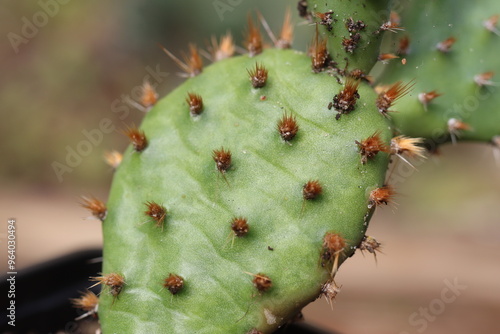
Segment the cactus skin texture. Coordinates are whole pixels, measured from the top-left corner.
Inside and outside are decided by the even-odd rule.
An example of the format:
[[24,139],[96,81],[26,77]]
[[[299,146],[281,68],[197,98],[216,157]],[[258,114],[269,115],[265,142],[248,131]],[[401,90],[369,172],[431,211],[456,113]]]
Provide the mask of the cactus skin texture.
[[[401,24],[407,31],[385,35],[392,39],[390,52],[394,52],[403,36],[409,36],[409,45],[408,54],[401,54],[400,58],[406,58],[405,66],[398,60],[391,62],[380,80],[382,84],[391,84],[399,80],[405,82],[416,81],[411,93],[401,98],[396,109],[398,113],[391,113],[396,130],[409,136],[426,138],[430,148],[451,140],[491,141],[493,137],[500,134],[500,97],[498,85],[500,81],[500,64],[497,57],[500,52],[500,40],[498,23],[490,22],[496,32],[486,29],[487,20],[495,21],[495,15],[500,14],[500,3],[494,0],[464,1],[457,5],[456,1],[449,0],[429,1],[406,1],[400,1],[401,11]],[[482,87],[475,82],[475,76],[489,72],[496,74]],[[465,129],[456,129],[455,134],[451,135],[448,123],[450,119],[455,119],[465,124]],[[419,93],[434,92],[440,94],[425,105],[418,99]],[[447,40],[451,43],[448,53],[438,50],[437,45]]]
[[[346,64],[346,57],[348,61],[349,70],[360,69],[368,74],[377,61],[380,49],[380,43],[383,35],[380,29],[381,25],[388,20],[389,12],[388,1],[380,0],[356,1],[335,1],[307,0],[309,16],[323,27],[323,32],[328,40],[328,49],[330,54],[338,64],[339,68],[343,68]],[[332,13],[330,16],[333,21],[329,27],[322,19],[326,13]],[[353,45],[349,43],[353,49],[350,53],[344,49],[348,40],[354,40]]]
[[[116,171],[108,203],[108,214],[103,223],[104,239],[104,273],[117,272],[124,276],[126,284],[117,298],[105,292],[100,296],[99,315],[104,333],[245,333],[255,328],[262,332],[271,332],[319,295],[322,286],[330,277],[332,263],[321,263],[323,239],[327,232],[339,233],[348,243],[339,262],[352,254],[364,235],[370,213],[368,198],[370,191],[383,185],[389,155],[381,153],[363,165],[355,141],[365,139],[379,130],[382,141],[389,144],[391,134],[386,121],[378,112],[373,102],[377,96],[369,86],[360,86],[356,109],[338,120],[327,105],[343,86],[325,73],[313,74],[309,57],[294,51],[270,49],[255,57],[239,56],[210,65],[198,76],[190,79],[155,105],[145,118],[140,128],[147,136],[148,146],[140,153],[129,147]],[[295,117],[300,130],[288,143],[281,138],[276,125],[286,112]],[[258,62],[270,70],[265,88],[253,89],[247,73]],[[163,205],[167,211],[162,230],[146,213],[148,200]],[[231,166],[223,173],[219,172],[211,155],[222,147],[231,152]],[[173,296],[161,285],[171,272],[184,278],[184,288]],[[189,92],[195,92],[203,97],[204,113],[193,117],[185,100]],[[303,187],[309,180],[318,180],[323,191],[318,197],[306,201],[303,196]],[[234,217],[246,217],[249,228],[247,235],[235,237],[230,227]],[[268,290],[260,292],[252,282],[255,277],[246,273],[265,274],[273,283]]]

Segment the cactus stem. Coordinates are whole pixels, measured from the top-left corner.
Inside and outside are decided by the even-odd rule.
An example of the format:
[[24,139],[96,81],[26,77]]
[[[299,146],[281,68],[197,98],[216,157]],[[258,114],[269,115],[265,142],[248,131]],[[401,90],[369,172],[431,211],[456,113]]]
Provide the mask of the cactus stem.
[[98,219],[102,221],[106,218],[107,213],[107,209],[105,204],[101,201],[98,199],[94,197],[89,197],[83,196],[81,197],[82,201],[80,204],[81,206],[90,211],[93,216]]
[[169,292],[173,295],[177,294],[180,290],[181,291],[184,285],[184,280],[181,276],[170,273],[168,277],[164,279],[163,287],[169,290]]
[[190,92],[189,91],[186,101],[188,103],[191,115],[194,116],[200,115],[203,111],[204,109],[203,100],[201,96],[197,94]]
[[131,127],[127,127],[123,132],[130,140],[132,144],[135,151],[137,152],[141,152],[147,147],[148,143],[147,139],[144,132],[139,130],[135,125]]
[[296,135],[299,129],[299,127],[294,116],[290,115],[289,115],[285,112],[282,117],[278,122],[277,127],[278,132],[279,132],[282,139],[286,142],[288,142],[292,140]]
[[353,77],[348,77],[345,82],[344,88],[340,92],[334,96],[333,101],[328,104],[328,109],[334,108],[338,113],[335,118],[339,120],[342,114],[348,114],[355,109],[357,99],[361,98],[359,97],[358,91],[359,81],[352,78]]
[[155,225],[160,228],[163,231],[165,219],[167,214],[167,210],[164,206],[160,205],[153,201],[149,201],[144,204],[147,206],[148,210],[144,212],[147,216],[151,217],[155,222]]
[[267,81],[268,75],[268,71],[262,64],[256,63],[255,65],[255,69],[249,70],[247,70],[249,77],[253,87],[256,88],[260,88],[264,87]]
[[447,53],[450,52],[451,48],[455,43],[456,42],[456,38],[454,37],[450,37],[445,40],[438,43],[437,42],[436,49],[439,51],[443,53]]

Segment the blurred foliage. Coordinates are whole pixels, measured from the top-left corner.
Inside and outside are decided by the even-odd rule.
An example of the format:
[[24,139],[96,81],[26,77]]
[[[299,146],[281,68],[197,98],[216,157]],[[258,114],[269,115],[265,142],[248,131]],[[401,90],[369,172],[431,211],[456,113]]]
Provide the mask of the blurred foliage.
[[[179,2],[164,0],[84,1],[73,1],[60,5],[55,15],[48,20],[26,44],[20,44],[17,54],[8,38],[10,32],[22,36],[22,29],[26,21],[33,22],[35,16],[41,17],[43,10],[38,1],[23,2],[10,0],[0,3],[0,27],[5,37],[0,51],[1,67],[0,86],[2,141],[0,152],[5,158],[0,166],[1,181],[5,183],[14,182],[44,187],[60,186],[51,164],[55,161],[65,164],[67,146],[74,149],[85,138],[81,131],[97,129],[102,118],[110,118],[118,131],[105,135],[103,140],[72,172],[63,174],[63,186],[84,185],[88,188],[99,186],[107,187],[112,174],[109,167],[104,164],[102,156],[105,151],[113,149],[123,150],[127,145],[126,139],[119,132],[126,125],[139,124],[142,118],[141,112],[132,108],[130,114],[122,121],[111,109],[112,102],[142,83],[148,67],[171,73],[157,88],[162,97],[182,81],[175,73],[180,72],[173,63],[158,47],[159,42],[177,55],[187,50],[188,43],[193,42],[204,49],[211,35],[219,36],[230,30],[240,47],[247,20],[247,13],[257,8],[263,13],[274,31],[279,32],[285,7],[292,7],[296,23],[295,0],[256,1],[242,0],[240,4],[219,15],[215,7],[216,1],[191,0]],[[304,50],[312,28],[298,25],[296,48]],[[42,0],[48,4],[56,0]]]

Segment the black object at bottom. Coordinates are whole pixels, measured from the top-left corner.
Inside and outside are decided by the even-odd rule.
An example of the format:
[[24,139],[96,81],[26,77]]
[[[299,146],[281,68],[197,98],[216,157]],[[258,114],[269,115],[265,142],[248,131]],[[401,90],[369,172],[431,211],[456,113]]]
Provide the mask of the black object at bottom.
[[[68,333],[82,333],[81,329],[88,321],[79,322],[74,320],[79,314],[76,309],[72,307],[70,298],[76,298],[92,284],[89,280],[89,276],[94,276],[101,271],[101,263],[99,259],[102,255],[102,250],[89,250],[74,253],[19,271],[15,278],[15,305],[15,327],[8,324],[9,319],[4,316],[0,317],[0,333],[35,333],[46,334],[61,331]],[[10,288],[6,276],[1,278],[0,287],[2,298],[2,304],[9,301],[5,297]],[[4,310],[9,306],[5,305],[1,309]],[[99,293],[97,288],[94,292]]]

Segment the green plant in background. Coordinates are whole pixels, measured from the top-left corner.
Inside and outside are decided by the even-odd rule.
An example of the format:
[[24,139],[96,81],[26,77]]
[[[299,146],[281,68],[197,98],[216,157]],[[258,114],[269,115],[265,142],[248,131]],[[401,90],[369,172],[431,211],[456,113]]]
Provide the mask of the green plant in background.
[[488,142],[493,141],[500,131],[500,98],[497,87],[498,83],[494,76],[500,66],[496,55],[500,52],[499,32],[497,24],[500,5],[493,1],[467,2],[457,7],[454,1],[400,1],[400,6],[404,9],[401,13],[401,24],[405,26],[405,31],[390,35],[392,51],[407,60],[405,66],[399,61],[391,62],[379,80],[384,85],[399,80],[406,82],[414,80],[413,94],[405,96],[398,102],[397,113],[392,114],[395,127],[399,132],[416,137],[424,137],[431,148],[450,140],[454,142],[458,139]]
[[[108,158],[117,169],[107,204],[91,198],[82,203],[103,221],[104,259],[102,275],[92,278],[103,286],[98,305],[99,318],[104,333],[268,333],[290,321],[305,305],[322,295],[332,300],[340,289],[334,278],[340,264],[358,249],[375,252],[380,244],[365,233],[376,206],[390,203],[395,192],[384,180],[391,155],[397,155],[409,163],[409,159],[423,157],[421,143],[434,144],[460,139],[489,141],[500,133],[499,95],[494,91],[495,50],[500,51],[493,0],[455,6],[449,1],[398,2],[398,14],[391,13],[385,1],[298,1],[299,15],[316,24],[316,33],[307,54],[291,50],[292,32],[288,14],[279,37],[269,34],[275,47],[266,49],[258,26],[250,16],[245,44],[248,54],[233,56],[235,48],[229,35],[213,43],[208,56],[215,62],[205,68],[198,49],[192,45],[183,60],[164,48],[190,79],[158,102],[154,90],[145,84],[143,105],[150,109],[139,129],[132,127],[124,131],[133,144],[121,157],[115,154]],[[390,62],[376,79],[368,74],[377,61]],[[467,112],[453,105],[469,106],[474,97],[475,109]],[[450,17],[442,16],[443,8],[450,8]],[[379,51],[382,44],[392,50]],[[93,312],[92,302],[85,310]]]

